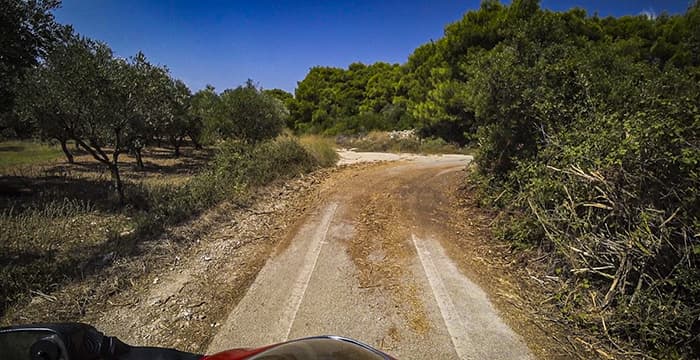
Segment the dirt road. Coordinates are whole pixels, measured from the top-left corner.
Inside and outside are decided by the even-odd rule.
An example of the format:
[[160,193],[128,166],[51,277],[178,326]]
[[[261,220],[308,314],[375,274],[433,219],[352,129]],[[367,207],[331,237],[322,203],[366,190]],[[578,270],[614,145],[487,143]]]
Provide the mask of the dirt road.
[[454,187],[471,158],[467,156],[413,157],[404,161],[377,165],[358,171],[345,171],[321,184],[318,201],[301,219],[287,240],[279,244],[239,302],[222,322],[208,349],[212,352],[235,347],[255,346],[307,336],[323,334],[341,335],[357,339],[382,349],[401,359],[524,359],[533,357],[523,341],[499,316],[484,292],[464,275],[442,247],[457,235],[446,225],[450,216],[446,191]]

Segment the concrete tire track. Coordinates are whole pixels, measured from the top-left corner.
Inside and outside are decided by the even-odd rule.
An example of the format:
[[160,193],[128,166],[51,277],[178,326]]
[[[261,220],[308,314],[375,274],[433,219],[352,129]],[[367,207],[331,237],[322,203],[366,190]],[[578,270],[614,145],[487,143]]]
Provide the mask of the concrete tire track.
[[[244,296],[219,329],[209,347],[209,353],[231,348],[258,346],[306,336],[332,334],[351,337],[382,349],[401,359],[443,358],[448,359],[530,359],[532,355],[523,341],[499,316],[484,291],[462,274],[442,248],[438,240],[445,232],[435,205],[445,202],[430,186],[442,186],[440,179],[453,176],[472,159],[466,156],[432,157],[415,156],[400,162],[375,166],[360,176],[351,176],[328,185],[321,205],[311,211],[289,243],[270,258]],[[401,221],[393,227],[407,230],[409,235],[398,240],[402,249],[412,249],[407,263],[391,263],[405,265],[401,283],[392,285],[378,278],[377,287],[360,286],[356,262],[348,252],[348,243],[357,236],[358,213],[371,197],[385,194],[401,211]],[[404,285],[418,288],[418,299],[430,325],[424,333],[411,327],[401,307],[401,299],[397,299],[391,287]],[[393,254],[369,254],[375,262]]]

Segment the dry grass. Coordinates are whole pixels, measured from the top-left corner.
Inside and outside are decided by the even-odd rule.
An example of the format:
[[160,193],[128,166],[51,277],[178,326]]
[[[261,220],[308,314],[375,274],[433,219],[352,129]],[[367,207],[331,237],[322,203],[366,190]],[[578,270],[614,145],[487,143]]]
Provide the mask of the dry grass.
[[[169,229],[193,218],[225,200],[242,207],[248,204],[253,191],[272,182],[289,179],[309,172],[323,165],[293,138],[281,138],[253,145],[234,142],[220,145],[216,153],[185,148],[180,158],[174,158],[167,149],[155,148],[144,152],[144,170],[136,170],[134,158],[124,156],[120,166],[125,186],[125,204],[118,203],[105,168],[87,155],[76,156],[76,164],[25,165],[10,169],[0,177],[0,221],[3,231],[0,237],[0,316],[10,305],[23,303],[35,294],[48,294],[77,280],[106,273],[122,259],[137,255],[140,244],[158,238]],[[128,285],[129,278],[125,278],[107,286],[116,292]],[[89,301],[95,294],[85,293],[84,301]],[[81,313],[82,306],[67,313]]]
[[144,153],[145,168],[142,172],[135,169],[135,159],[125,155],[120,165],[131,203],[122,209],[114,196],[107,170],[89,155],[78,154],[75,164],[66,164],[61,156],[47,162],[44,157],[35,156],[38,145],[15,146],[12,159],[24,159],[28,161],[4,167],[0,170],[0,286],[0,315],[9,305],[27,298],[31,294],[52,292],[66,280],[79,278],[110,262],[117,256],[129,254],[134,248],[136,239],[132,236],[140,221],[141,192],[181,186],[189,181],[208,161],[212,152],[186,149],[182,157],[175,160],[167,149],[150,149]]
[[274,247],[305,212],[297,211],[319,200],[314,190],[329,173],[320,172],[286,182],[276,183],[253,191],[250,207],[242,207],[235,203],[225,201],[197,217],[170,228],[156,240],[138,243],[137,256],[121,257],[100,272],[63,286],[57,291],[41,295],[34,293],[30,304],[14,307],[0,321],[0,326],[22,322],[80,321],[92,324],[101,330],[128,343],[149,346],[171,347],[198,353],[205,352],[215,330],[245,293]]
[[339,158],[336,150],[336,146],[335,142],[332,138],[324,137],[317,135],[304,135],[298,140],[302,145],[317,161],[322,167],[327,167],[335,165]]

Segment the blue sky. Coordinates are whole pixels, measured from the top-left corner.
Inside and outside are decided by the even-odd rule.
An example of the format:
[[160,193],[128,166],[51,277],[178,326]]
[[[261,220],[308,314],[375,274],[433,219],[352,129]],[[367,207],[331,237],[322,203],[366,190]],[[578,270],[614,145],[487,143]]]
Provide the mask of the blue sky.
[[[291,92],[312,66],[319,65],[345,67],[355,61],[370,63],[377,61],[403,63],[416,46],[441,37],[445,25],[459,19],[468,10],[478,8],[480,0],[357,0],[353,1],[261,0],[64,0],[62,7],[54,13],[60,22],[73,25],[79,33],[108,43],[119,56],[131,56],[141,49],[152,62],[168,66],[176,78],[183,79],[194,91],[212,83],[219,91],[238,86],[250,77],[265,88],[281,88]],[[542,7],[557,10],[564,10],[577,6],[604,16],[636,15],[645,12],[685,12],[690,0],[542,0]]]

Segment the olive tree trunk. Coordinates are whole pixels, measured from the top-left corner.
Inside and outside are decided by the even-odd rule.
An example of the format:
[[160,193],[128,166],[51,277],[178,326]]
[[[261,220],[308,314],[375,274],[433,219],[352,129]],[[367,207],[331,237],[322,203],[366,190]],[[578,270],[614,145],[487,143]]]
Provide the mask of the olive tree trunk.
[[74,164],[74,158],[73,154],[69,151],[67,144],[67,140],[65,139],[60,139],[61,148],[66,157],[69,164]]

